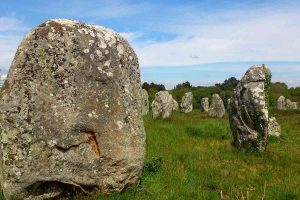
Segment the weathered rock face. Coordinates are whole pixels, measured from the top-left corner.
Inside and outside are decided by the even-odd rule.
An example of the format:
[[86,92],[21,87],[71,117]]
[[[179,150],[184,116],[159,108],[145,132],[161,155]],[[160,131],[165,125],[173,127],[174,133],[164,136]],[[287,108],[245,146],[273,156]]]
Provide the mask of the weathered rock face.
[[180,103],[181,110],[182,112],[187,113],[192,111],[193,109],[193,96],[192,92],[187,92],[182,98],[181,105]]
[[179,106],[178,102],[174,99],[173,100],[173,110],[179,111],[177,110],[179,110]]
[[281,135],[281,128],[278,122],[277,122],[275,117],[271,117],[269,118],[268,129],[269,133],[268,134],[273,136],[278,137]]
[[7,200],[12,196],[22,199],[42,199],[57,196],[71,188],[84,192],[97,191],[101,193],[108,193],[122,190],[129,185],[137,182],[142,171],[145,152],[145,133],[139,103],[137,98],[141,89],[138,61],[135,53],[128,43],[116,33],[108,29],[98,26],[83,24],[75,21],[59,19],[47,21],[34,29],[25,37],[18,49],[3,88],[0,106],[1,142],[1,187]]
[[156,93],[155,98],[151,105],[153,116],[154,119],[160,117],[164,118],[168,118],[171,116],[172,112],[174,109],[174,98],[173,100],[171,93],[170,95],[168,91],[160,91]]
[[230,125],[234,140],[234,144],[239,147],[243,147],[249,150],[259,151],[263,151],[266,149],[268,134],[268,91],[271,79],[271,72],[266,66],[262,64],[263,65],[255,65],[250,68],[246,73],[237,86],[234,91],[231,101],[229,113],[229,117]]
[[280,110],[286,110],[286,101],[284,96],[280,96],[277,101],[277,109]]
[[207,112],[208,112],[209,108],[209,98],[207,97],[203,98],[201,100],[202,111]]
[[286,105],[287,109],[296,110],[297,110],[297,109],[298,105],[297,107],[298,102],[293,102],[289,99],[286,100]]
[[148,92],[144,89],[142,89],[141,92],[141,97],[140,95],[141,101],[142,111],[142,115],[147,115],[149,112],[149,107]]
[[217,117],[221,118],[223,117],[225,113],[225,109],[223,101],[221,98],[218,94],[213,94],[212,99],[212,101],[208,111],[209,116],[213,117]]

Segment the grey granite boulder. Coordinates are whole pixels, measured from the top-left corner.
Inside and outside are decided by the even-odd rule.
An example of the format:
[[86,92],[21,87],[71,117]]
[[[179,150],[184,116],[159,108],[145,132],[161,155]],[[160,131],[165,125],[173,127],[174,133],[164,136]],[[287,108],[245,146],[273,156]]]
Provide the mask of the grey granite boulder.
[[269,118],[268,127],[269,135],[273,136],[278,137],[281,135],[281,128],[275,117],[271,117]]
[[209,98],[207,97],[205,97],[201,99],[201,105],[202,109],[201,110],[205,112],[208,112],[209,108]]
[[151,105],[153,117],[155,119],[160,117],[165,118],[169,118],[172,114],[173,109],[174,111],[174,98],[173,100],[171,93],[170,95],[168,91],[160,91],[156,93],[155,98],[152,103]]
[[141,99],[141,103],[142,115],[147,115],[149,112],[149,107],[148,92],[144,89],[142,89],[141,92],[140,97]]
[[230,126],[234,140],[234,144],[238,147],[242,147],[252,151],[264,151],[266,150],[268,135],[268,124],[269,120],[268,113],[268,91],[271,79],[271,72],[266,65],[262,64],[263,65],[255,65],[248,69],[246,73],[237,86],[234,91],[231,100],[229,115]]
[[6,199],[14,198],[23,199],[33,199],[58,198],[67,191],[72,191],[85,193],[94,192],[105,194],[124,190],[127,186],[138,182],[143,168],[145,152],[145,132],[138,97],[141,88],[139,67],[137,56],[126,40],[113,31],[100,26],[84,24],[76,21],[61,19],[47,21],[35,28],[24,38],[17,51],[1,92],[0,113],[1,137],[0,166],[0,174],[1,188]]
[[219,95],[217,94],[213,94],[211,104],[208,111],[209,116],[213,117],[217,117],[221,118],[223,117],[225,113],[225,109],[223,101]]
[[179,110],[179,106],[178,102],[174,99],[173,100],[173,110],[179,111],[177,110]]
[[298,102],[293,102],[289,99],[286,100],[286,105],[287,109],[293,110],[297,110],[298,104]]
[[182,112],[187,113],[191,112],[193,109],[193,96],[192,92],[187,92],[182,98],[181,105],[180,103],[181,110]]
[[280,110],[286,110],[286,100],[284,96],[280,96],[277,101],[277,109]]

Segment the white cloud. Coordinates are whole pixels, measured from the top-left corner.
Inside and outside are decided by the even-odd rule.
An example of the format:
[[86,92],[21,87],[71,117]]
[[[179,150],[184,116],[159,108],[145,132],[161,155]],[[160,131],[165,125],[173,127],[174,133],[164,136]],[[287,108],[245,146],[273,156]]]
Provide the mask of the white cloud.
[[119,34],[123,37],[129,42],[131,43],[136,41],[141,35],[142,37],[142,33],[140,32],[120,32]]
[[[141,66],[171,66],[188,65],[213,62],[244,61],[255,61],[259,60],[264,61],[279,61],[283,60],[288,61],[300,60],[300,14],[298,9],[290,7],[279,7],[275,8],[270,8],[233,11],[228,11],[221,13],[215,13],[206,16],[202,14],[193,13],[186,11],[184,13],[189,13],[188,16],[173,17],[170,21],[166,21],[157,24],[157,30],[168,31],[179,35],[173,39],[168,41],[153,41],[137,42],[133,44],[135,47],[140,60]],[[178,18],[177,24],[172,22]]]
[[23,21],[12,17],[0,17],[0,68],[2,73],[7,72],[9,66],[13,58],[17,48],[21,41],[24,33],[24,31],[28,30],[28,28],[24,25]]
[[23,25],[23,24],[21,20],[17,20],[16,18],[8,17],[0,17],[0,31],[23,31],[28,29]]

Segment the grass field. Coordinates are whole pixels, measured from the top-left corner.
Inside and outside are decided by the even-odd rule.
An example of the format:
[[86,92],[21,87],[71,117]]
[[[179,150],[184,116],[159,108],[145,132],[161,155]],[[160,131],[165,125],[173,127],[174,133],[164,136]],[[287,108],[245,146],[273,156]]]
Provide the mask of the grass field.
[[164,120],[160,119],[156,120],[152,119],[150,115],[144,117],[145,127],[147,135],[147,152],[145,169],[139,185],[130,188],[120,194],[115,194],[105,197],[94,196],[92,197],[76,197],[76,199],[126,199],[130,200],[137,199],[214,199],[280,199],[285,200],[300,199],[300,111],[273,112],[282,127],[282,137],[279,139],[271,137],[269,142],[268,151],[264,153],[252,153],[236,150],[231,144],[232,140],[227,115],[224,119],[210,118],[204,113],[196,110],[187,114],[177,112],[173,114],[172,118]]
[[284,111],[286,112],[271,111],[272,114],[276,116],[282,128],[282,137],[279,139],[271,137],[269,142],[268,151],[264,153],[249,153],[242,151],[237,151],[231,144],[232,140],[227,115],[224,119],[209,118],[207,114],[196,111],[187,114],[176,112],[171,119],[163,120],[162,119],[156,120],[152,119],[150,115],[145,117],[144,119],[147,136],[147,149],[146,166],[139,186],[131,188],[120,194],[114,194],[108,197],[92,197],[91,199],[208,199],[232,199],[282,199],[287,200],[300,199],[300,111]]

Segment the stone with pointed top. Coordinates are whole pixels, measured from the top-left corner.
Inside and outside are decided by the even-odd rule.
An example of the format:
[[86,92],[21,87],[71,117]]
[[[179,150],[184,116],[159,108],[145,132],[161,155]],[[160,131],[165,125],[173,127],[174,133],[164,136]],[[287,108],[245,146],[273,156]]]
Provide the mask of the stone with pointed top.
[[280,110],[286,110],[286,100],[284,96],[280,96],[277,101],[277,109]]
[[182,98],[181,105],[180,103],[181,110],[182,112],[187,113],[191,112],[193,109],[193,96],[192,92],[187,92]]
[[208,111],[209,116],[213,117],[217,117],[221,118],[223,117],[225,113],[225,109],[223,101],[221,98],[218,94],[213,94],[212,99],[212,101]]
[[255,65],[248,69],[244,76],[238,84],[233,93],[231,100],[229,112],[229,117],[230,125],[232,133],[234,140],[234,144],[238,147],[242,147],[252,151],[264,151],[266,150],[268,135],[268,124],[269,120],[268,109],[268,91],[271,79],[271,72],[266,65],[262,64],[263,65]]

